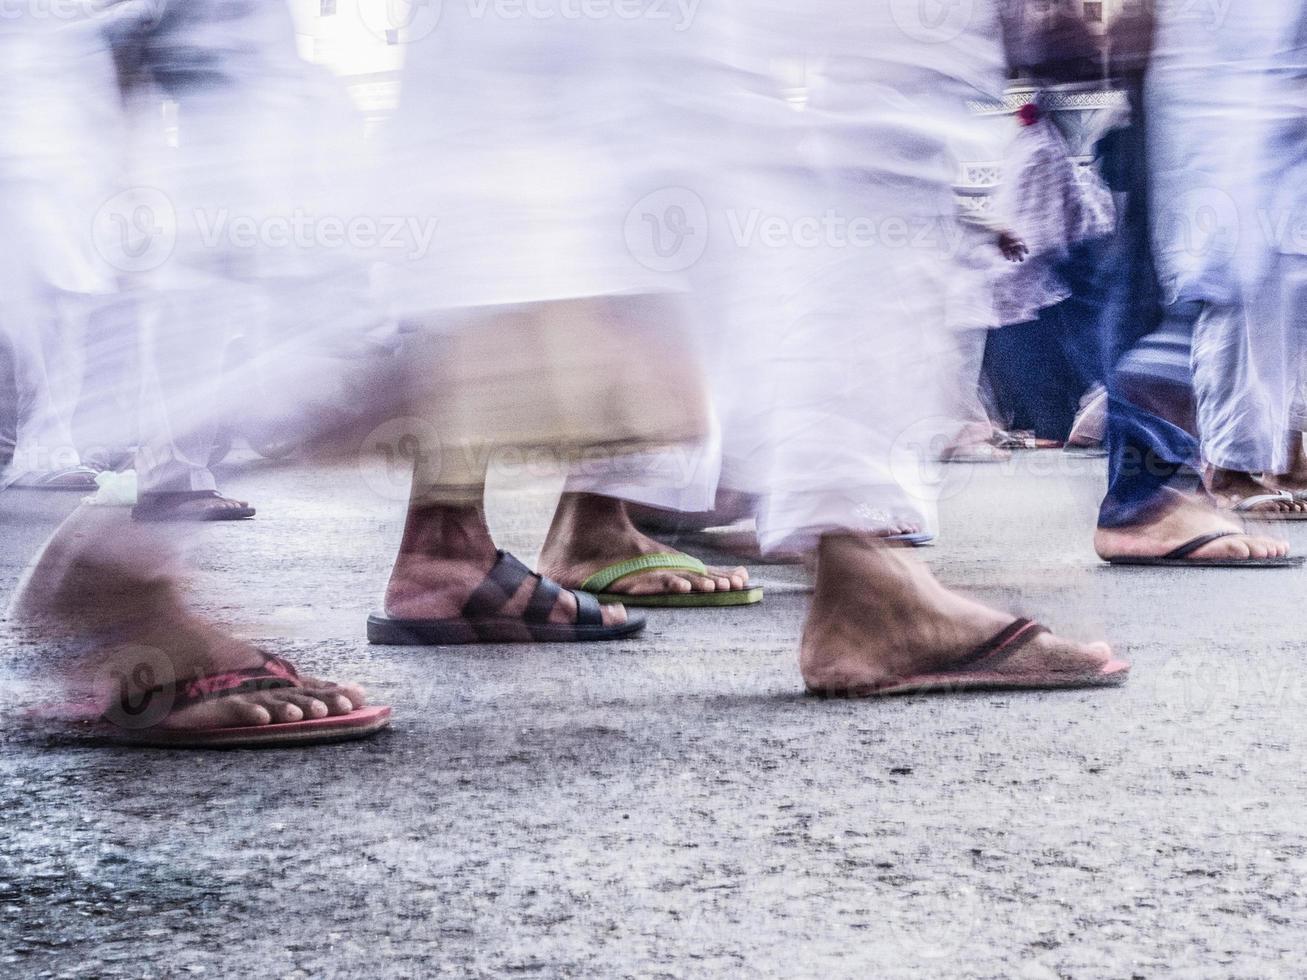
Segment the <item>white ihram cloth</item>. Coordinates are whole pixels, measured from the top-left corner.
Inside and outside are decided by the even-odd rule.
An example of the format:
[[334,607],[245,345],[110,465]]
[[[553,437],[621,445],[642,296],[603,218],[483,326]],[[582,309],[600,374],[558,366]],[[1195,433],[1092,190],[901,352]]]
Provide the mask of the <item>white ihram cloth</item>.
[[1284,472],[1288,464],[1286,433],[1300,420],[1294,410],[1307,322],[1307,242],[1301,231],[1307,204],[1307,65],[1307,7],[1299,0],[1268,0],[1245,8],[1212,31],[1209,18],[1177,7],[1159,11],[1157,41],[1149,83],[1150,155],[1157,183],[1154,231],[1160,268],[1171,299],[1204,303],[1194,334],[1193,365],[1203,455],[1211,464],[1243,472]]

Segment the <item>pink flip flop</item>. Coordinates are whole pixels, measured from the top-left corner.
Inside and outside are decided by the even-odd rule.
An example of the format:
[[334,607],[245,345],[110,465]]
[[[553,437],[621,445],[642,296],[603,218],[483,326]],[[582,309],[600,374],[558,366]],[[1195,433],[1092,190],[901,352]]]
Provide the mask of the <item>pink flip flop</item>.
[[148,689],[130,700],[124,697],[119,703],[81,703],[47,706],[28,713],[29,720],[57,723],[70,734],[90,736],[116,744],[146,747],[205,749],[308,746],[359,739],[373,735],[389,725],[392,711],[388,706],[364,706],[344,715],[263,725],[199,729],[169,729],[158,726],[160,718],[197,703],[235,694],[300,686],[300,675],[289,662],[264,652],[265,663],[259,667],[213,674]]
[[1047,628],[1029,619],[1015,621],[954,666],[946,670],[894,679],[872,687],[837,690],[808,688],[809,693],[820,698],[867,698],[922,693],[949,693],[983,690],[1014,690],[1063,689],[1114,686],[1124,683],[1130,671],[1130,664],[1114,659],[1093,672],[1048,671],[1025,673],[1001,672],[996,669],[1039,635],[1048,632]]

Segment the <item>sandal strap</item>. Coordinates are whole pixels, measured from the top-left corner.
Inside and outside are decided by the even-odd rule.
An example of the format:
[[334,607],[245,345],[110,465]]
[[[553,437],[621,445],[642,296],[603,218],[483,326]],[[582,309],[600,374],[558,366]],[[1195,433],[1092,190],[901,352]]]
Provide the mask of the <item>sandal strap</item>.
[[952,667],[949,672],[962,671],[973,668],[982,662],[987,666],[996,666],[1004,662],[1039,635],[1049,632],[1047,628],[1029,618],[1019,618],[972,652],[964,659]]
[[601,604],[595,596],[586,591],[570,590],[577,603],[577,613],[576,626],[599,626],[603,624],[603,616]]
[[177,711],[215,698],[257,691],[299,686],[299,675],[293,665],[279,657],[259,651],[266,661],[262,666],[213,673],[148,689],[139,695],[139,706],[133,710],[136,714],[157,697],[170,697],[170,711]]
[[563,590],[559,584],[541,575],[523,616],[526,623],[533,624],[540,624],[547,623]]
[[486,619],[498,613],[512,598],[527,579],[535,574],[515,557],[501,550],[497,552],[498,559],[483,581],[473,592],[462,609],[462,617],[469,620]]
[[685,571],[704,576],[708,575],[708,569],[702,562],[690,556],[677,553],[658,553],[637,557],[611,565],[596,572],[581,584],[580,589],[590,593],[602,593],[620,580],[629,576],[653,570],[664,570]]
[[1211,533],[1196,537],[1163,556],[1163,561],[1176,561],[1188,558],[1195,553],[1210,544],[1223,539],[1231,537],[1241,536],[1243,532],[1231,530]]
[[1247,497],[1238,502],[1232,509],[1235,513],[1244,513],[1255,512],[1260,505],[1268,503],[1283,503],[1290,504],[1294,503],[1293,494],[1286,491],[1276,491]]

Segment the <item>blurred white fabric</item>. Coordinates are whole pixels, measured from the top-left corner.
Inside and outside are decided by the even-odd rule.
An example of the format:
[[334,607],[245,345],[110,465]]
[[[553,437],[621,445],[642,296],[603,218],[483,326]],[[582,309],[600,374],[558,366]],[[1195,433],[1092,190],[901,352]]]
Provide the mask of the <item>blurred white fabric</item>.
[[1171,299],[1204,303],[1194,335],[1193,362],[1203,457],[1217,466],[1244,472],[1284,472],[1288,464],[1288,430],[1292,426],[1307,325],[1303,302],[1307,240],[1300,234],[1305,205],[1303,176],[1307,175],[1307,6],[1300,0],[1269,0],[1241,9],[1213,31],[1209,18],[1178,4],[1158,11],[1158,35],[1148,94],[1152,123],[1150,153],[1155,179],[1155,233],[1160,270]]

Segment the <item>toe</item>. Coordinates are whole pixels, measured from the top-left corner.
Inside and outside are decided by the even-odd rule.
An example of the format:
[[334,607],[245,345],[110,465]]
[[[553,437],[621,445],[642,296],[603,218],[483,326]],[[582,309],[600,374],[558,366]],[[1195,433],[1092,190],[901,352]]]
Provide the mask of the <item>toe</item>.
[[[317,678],[300,676],[301,691],[326,704],[331,709],[333,714],[346,713],[366,705],[367,699],[364,690],[358,685],[347,683],[343,684]],[[343,707],[343,711],[337,711],[336,707]]]
[[628,620],[628,615],[625,607],[620,604],[610,604],[603,607],[603,621],[605,626],[618,626],[625,625]]
[[324,718],[330,713],[329,705],[319,697],[305,693],[287,692],[278,694],[282,700],[297,707],[303,718]]
[[612,591],[619,591],[624,594],[636,596],[690,592],[694,587],[688,578],[668,572],[658,571],[640,575],[620,584]]
[[279,692],[262,692],[247,696],[267,711],[273,724],[295,722],[303,719],[304,711],[290,697]]
[[[230,698],[230,705],[225,706],[231,711],[231,723],[239,725],[257,726],[271,724],[273,720],[273,715],[266,707],[254,701],[243,698]],[[220,727],[219,724],[212,727]]]

